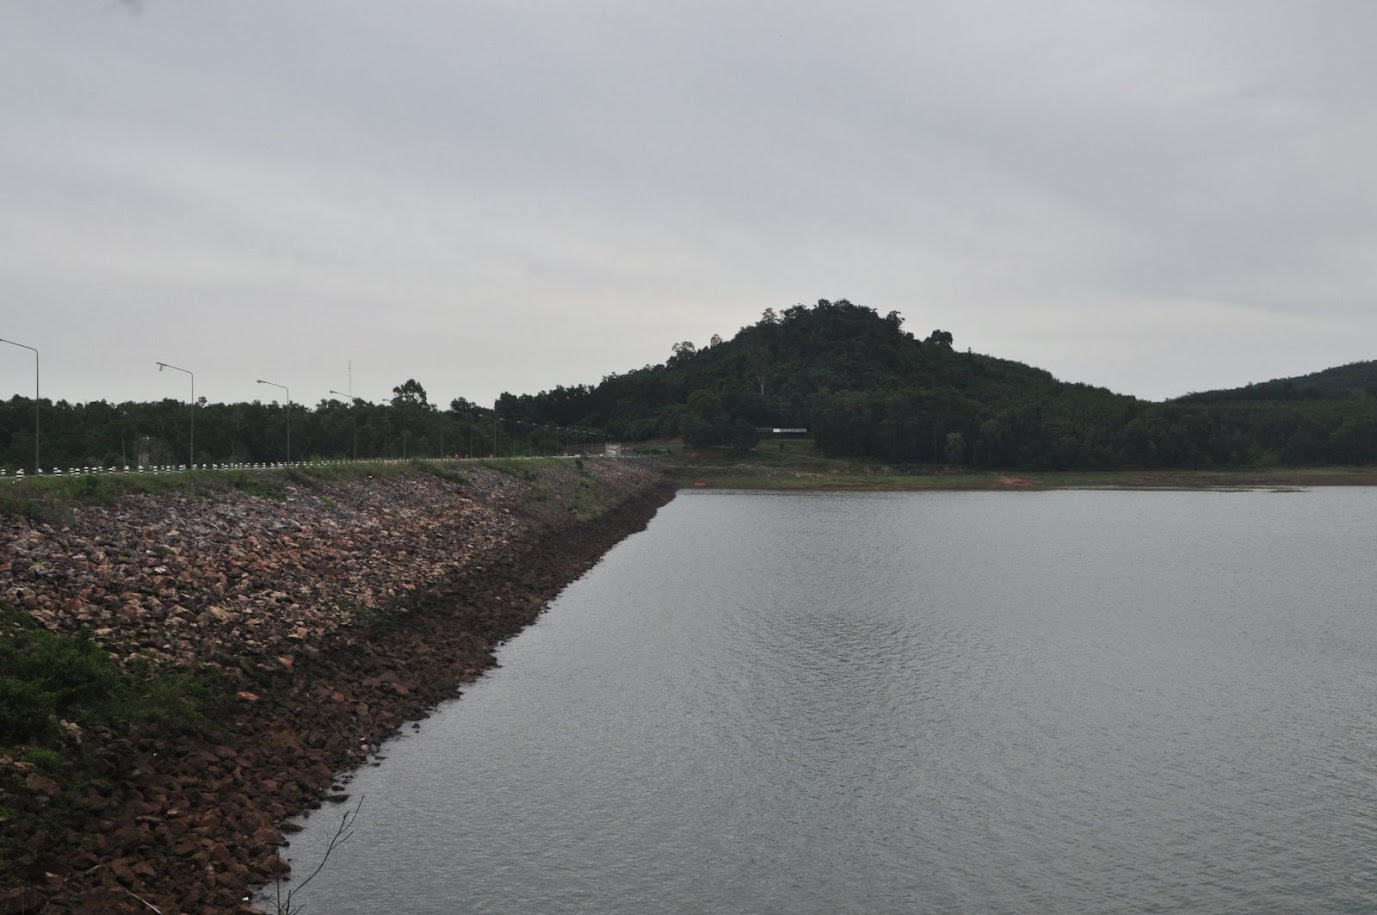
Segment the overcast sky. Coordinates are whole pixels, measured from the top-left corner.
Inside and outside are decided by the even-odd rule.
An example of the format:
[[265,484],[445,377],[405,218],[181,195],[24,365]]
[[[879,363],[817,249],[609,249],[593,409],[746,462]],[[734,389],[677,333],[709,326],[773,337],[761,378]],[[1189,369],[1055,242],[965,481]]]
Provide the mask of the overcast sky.
[[[951,330],[957,347],[1027,362],[1057,375],[1154,400],[1377,358],[1377,6],[1367,0],[1005,0],[595,2],[275,0],[3,0],[0,11],[0,336],[41,349],[43,395],[75,401],[186,398],[190,379],[155,369],[156,359],[195,371],[196,393],[214,401],[282,399],[259,378],[287,385],[297,403],[348,388],[372,401],[414,376],[440,405],[589,382],[667,358],[675,341],[729,337],[767,309],[838,298],[904,315],[910,331]],[[0,397],[33,394],[33,354],[0,344]]]

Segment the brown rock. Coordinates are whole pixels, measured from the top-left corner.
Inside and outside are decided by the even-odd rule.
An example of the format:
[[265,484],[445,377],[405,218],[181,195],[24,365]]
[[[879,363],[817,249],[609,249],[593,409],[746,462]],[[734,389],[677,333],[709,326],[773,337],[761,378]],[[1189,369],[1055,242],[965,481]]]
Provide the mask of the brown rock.
[[47,901],[46,895],[36,887],[0,890],[0,915],[25,915],[42,911]]
[[37,773],[31,773],[25,777],[25,787],[32,792],[50,797],[58,797],[62,792],[61,786],[55,780]]
[[120,882],[126,885],[132,885],[136,880],[136,876],[132,868],[127,861],[120,859],[111,862],[108,869],[111,874]]

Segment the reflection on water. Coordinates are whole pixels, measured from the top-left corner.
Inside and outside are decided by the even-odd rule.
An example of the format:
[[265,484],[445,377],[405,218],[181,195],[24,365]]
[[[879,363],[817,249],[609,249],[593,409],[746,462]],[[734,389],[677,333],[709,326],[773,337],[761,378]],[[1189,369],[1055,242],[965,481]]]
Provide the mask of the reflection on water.
[[[502,666],[410,736],[387,747],[388,761],[361,774],[350,790],[369,795],[358,834],[302,896],[316,912],[1031,912],[1271,912],[1376,910],[1377,737],[1370,697],[1377,694],[1374,534],[1377,491],[1348,489],[1297,493],[685,494],[567,591],[542,621],[502,649]],[[335,824],[324,814],[293,842],[293,856],[312,862]]]

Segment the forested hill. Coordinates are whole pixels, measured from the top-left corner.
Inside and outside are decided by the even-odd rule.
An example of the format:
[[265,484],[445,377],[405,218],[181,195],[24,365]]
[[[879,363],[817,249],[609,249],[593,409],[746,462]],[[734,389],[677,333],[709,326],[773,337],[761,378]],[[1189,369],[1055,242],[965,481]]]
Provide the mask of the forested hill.
[[921,338],[903,329],[904,318],[847,302],[821,300],[813,307],[799,305],[777,313],[767,308],[761,319],[726,342],[716,337],[701,349],[688,342],[675,344],[667,362],[605,377],[600,384],[558,388],[536,395],[501,395],[498,414],[528,422],[592,426],[629,441],[679,436],[694,446],[750,447],[757,441],[756,427],[805,427],[823,454],[875,458],[894,463],[937,463],[983,467],[1087,469],[1377,463],[1377,399],[1356,382],[1358,365],[1306,377],[1355,392],[1341,401],[1200,394],[1170,403],[1150,403],[1092,386],[1060,382],[1045,371],[1008,360],[958,350],[952,333],[938,329]]
[[1346,399],[1365,396],[1377,396],[1377,360],[1352,363],[1301,376],[1279,379],[1253,384],[1240,388],[1194,393],[1179,398],[1177,402],[1197,404],[1254,401],[1282,401],[1332,399]]
[[899,463],[935,462],[1001,466],[1047,463],[1072,466],[1112,466],[1118,460],[1099,430],[1120,427],[1131,419],[1139,402],[1103,389],[1059,382],[1048,372],[1012,361],[957,350],[952,333],[938,329],[921,338],[905,330],[899,313],[884,314],[843,300],[798,306],[777,313],[770,309],[728,342],[716,337],[702,349],[687,342],[676,344],[666,363],[606,377],[599,385],[556,389],[533,396],[502,395],[498,412],[534,422],[569,423],[607,428],[613,436],[635,441],[679,435],[692,445],[749,446],[756,441],[756,427],[806,428],[824,454],[872,456]]

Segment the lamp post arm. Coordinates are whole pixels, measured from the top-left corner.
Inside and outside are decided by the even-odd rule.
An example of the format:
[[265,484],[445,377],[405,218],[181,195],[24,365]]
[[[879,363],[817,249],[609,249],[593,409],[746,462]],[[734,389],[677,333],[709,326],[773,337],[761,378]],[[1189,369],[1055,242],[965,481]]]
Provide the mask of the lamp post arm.
[[356,461],[358,457],[357,436],[357,417],[354,410],[355,405],[353,395],[332,389],[329,389],[329,393],[348,398],[352,421],[353,435],[353,457]]
[[291,399],[289,386],[261,379],[257,379],[257,383],[281,388],[286,394],[287,403],[286,426],[287,463],[290,463],[290,421]]
[[191,409],[190,430],[190,448],[188,468],[193,468],[195,464],[194,457],[194,421],[196,405],[194,372],[168,363],[156,362],[160,369],[172,369],[189,375],[191,382],[191,396],[190,405]]

